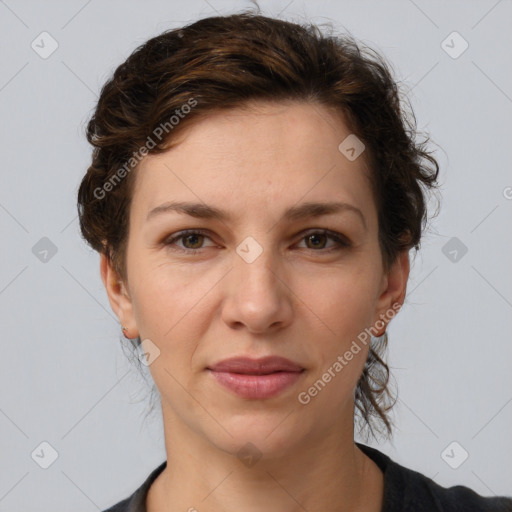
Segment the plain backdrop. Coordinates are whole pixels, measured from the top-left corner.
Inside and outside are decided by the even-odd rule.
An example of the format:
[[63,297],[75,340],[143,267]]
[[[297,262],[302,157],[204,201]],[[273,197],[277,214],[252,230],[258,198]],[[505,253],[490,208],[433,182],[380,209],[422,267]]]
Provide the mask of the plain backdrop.
[[[132,493],[165,457],[160,413],[144,421],[149,388],[127,360],[120,346],[121,331],[99,277],[99,256],[85,245],[79,234],[76,204],[76,190],[91,158],[84,131],[102,84],[136,47],[158,33],[210,15],[234,13],[251,6],[250,2],[221,0],[150,0],[98,0],[38,1],[0,0],[0,130],[1,152],[0,221],[2,241],[0,273],[0,307],[2,334],[0,425],[0,511],[99,511]],[[512,494],[512,271],[512,192],[511,153],[512,75],[510,71],[512,48],[512,6],[510,0],[452,1],[260,1],[261,13],[294,21],[331,22],[340,33],[346,31],[387,56],[414,108],[419,130],[429,133],[441,167],[442,208],[425,235],[420,252],[413,258],[406,304],[391,324],[388,360],[400,396],[392,414],[397,426],[392,442],[370,443],[403,465],[427,475],[443,486],[463,484],[484,495]]]

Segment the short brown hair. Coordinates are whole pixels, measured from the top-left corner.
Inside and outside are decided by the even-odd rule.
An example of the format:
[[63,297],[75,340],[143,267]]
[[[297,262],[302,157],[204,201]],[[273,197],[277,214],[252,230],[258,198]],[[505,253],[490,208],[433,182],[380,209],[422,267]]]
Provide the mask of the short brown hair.
[[[181,28],[166,31],[142,44],[120,65],[103,87],[94,113],[88,124],[87,137],[93,148],[92,162],[80,185],[78,193],[78,211],[82,235],[94,250],[106,254],[122,278],[126,278],[126,253],[129,225],[129,212],[137,160],[143,147],[153,146],[143,153],[154,154],[169,149],[182,129],[212,112],[243,106],[254,100],[277,102],[292,101],[316,103],[343,114],[349,129],[366,145],[364,155],[369,166],[379,225],[379,241],[384,269],[388,270],[402,250],[418,249],[427,218],[426,191],[435,188],[439,170],[438,161],[425,149],[428,138],[421,143],[416,141],[416,121],[412,109],[406,110],[388,63],[378,52],[359,43],[350,35],[324,35],[316,25],[302,25],[247,12],[232,15],[205,18]],[[387,343],[387,338],[373,340],[364,369],[354,394],[355,405],[363,420],[360,431],[368,427],[373,435],[373,417],[383,423],[389,437],[392,431],[386,412],[393,406],[385,403],[389,393],[389,368],[380,356]]]

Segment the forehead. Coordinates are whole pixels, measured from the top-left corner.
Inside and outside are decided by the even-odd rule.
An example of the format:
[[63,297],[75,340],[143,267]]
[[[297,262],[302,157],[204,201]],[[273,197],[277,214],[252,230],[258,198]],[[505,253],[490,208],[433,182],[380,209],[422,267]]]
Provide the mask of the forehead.
[[139,164],[132,203],[133,214],[140,218],[159,204],[175,199],[209,203],[228,210],[276,211],[280,204],[288,206],[301,201],[342,201],[355,203],[371,217],[372,202],[368,170],[364,152],[354,160],[349,160],[338,146],[351,135],[342,115],[317,104],[295,103],[255,103],[247,107],[215,112],[198,121],[193,122],[179,133],[178,144],[164,153],[148,156]]

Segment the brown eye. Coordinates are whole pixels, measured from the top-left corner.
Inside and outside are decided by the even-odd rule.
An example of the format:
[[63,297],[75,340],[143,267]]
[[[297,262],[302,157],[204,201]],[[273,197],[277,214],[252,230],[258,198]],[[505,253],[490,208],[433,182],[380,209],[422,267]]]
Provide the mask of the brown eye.
[[316,249],[320,248],[324,248],[328,238],[326,234],[321,233],[319,234],[312,234],[305,237],[306,241],[307,240],[306,244],[310,243],[312,245],[307,247],[309,248]]
[[[302,238],[306,245],[306,249],[308,249],[316,252],[325,253],[350,247],[350,242],[341,234],[327,230],[320,230],[305,234]],[[334,242],[329,246],[327,245],[329,241]]]
[[183,245],[187,248],[192,249],[199,249],[201,246],[204,240],[204,235],[200,234],[189,234],[191,235],[182,236]]
[[210,240],[209,236],[199,230],[192,230],[188,231],[183,231],[170,238],[163,242],[164,245],[173,250],[180,252],[187,252],[192,254],[201,252],[203,248],[207,248],[209,246],[204,246],[205,239]]

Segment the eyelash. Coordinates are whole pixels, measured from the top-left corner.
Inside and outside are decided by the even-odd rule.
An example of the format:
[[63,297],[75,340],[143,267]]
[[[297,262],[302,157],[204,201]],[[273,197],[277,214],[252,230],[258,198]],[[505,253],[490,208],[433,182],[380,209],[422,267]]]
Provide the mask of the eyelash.
[[[338,233],[325,229],[318,229],[320,230],[311,231],[305,234],[301,237],[301,241],[309,236],[316,235],[325,235],[332,240],[336,242],[337,246],[327,249],[306,249],[313,252],[328,253],[350,247],[352,245]],[[188,236],[198,234],[210,238],[205,230],[199,229],[191,229],[189,230],[185,230],[178,233],[174,236],[164,241],[163,244],[169,247],[175,242]],[[197,254],[202,252],[205,248],[195,249],[183,248],[176,246],[171,249],[176,251],[191,254]]]

